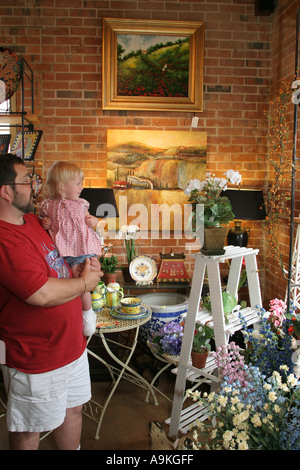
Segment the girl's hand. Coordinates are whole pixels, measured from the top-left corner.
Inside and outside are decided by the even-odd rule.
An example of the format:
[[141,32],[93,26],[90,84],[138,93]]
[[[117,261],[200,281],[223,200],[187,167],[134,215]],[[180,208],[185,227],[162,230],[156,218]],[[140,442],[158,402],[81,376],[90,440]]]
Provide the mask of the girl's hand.
[[52,224],[52,220],[48,217],[43,217],[41,221],[41,223],[43,227],[45,230],[49,230]]
[[90,228],[95,228],[97,226],[98,222],[98,218],[93,216],[89,214],[87,216],[86,214],[85,221],[86,225]]

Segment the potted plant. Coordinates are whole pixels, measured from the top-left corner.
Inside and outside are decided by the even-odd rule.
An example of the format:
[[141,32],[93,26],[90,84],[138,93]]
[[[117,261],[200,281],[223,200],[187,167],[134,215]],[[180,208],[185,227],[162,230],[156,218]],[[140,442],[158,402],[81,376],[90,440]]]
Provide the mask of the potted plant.
[[225,196],[221,195],[222,191],[226,191],[228,183],[239,185],[241,181],[241,176],[238,171],[229,170],[224,174],[226,178],[218,178],[208,173],[204,182],[197,179],[190,180],[185,188],[184,193],[189,197],[188,201],[192,203],[191,224],[192,231],[198,232],[200,227],[204,226],[204,241],[201,252],[208,255],[216,255],[224,253],[224,243],[228,230],[226,226],[234,217],[230,200]]
[[109,252],[109,247],[111,246],[108,246],[104,247],[104,252],[100,257],[101,269],[104,273],[103,280],[106,284],[110,282],[115,282],[117,278],[117,272],[115,271],[121,267],[118,263],[118,261],[117,256]]
[[192,351],[191,353],[192,363],[195,367],[200,368],[206,367],[205,366],[209,351],[211,350],[210,341],[214,336],[214,330],[210,327],[208,323],[204,324],[200,324],[196,323],[195,332],[192,345]]
[[119,231],[119,238],[123,238],[124,237],[125,246],[126,250],[127,261],[128,265],[123,268],[123,275],[125,280],[130,280],[131,278],[130,274],[129,273],[129,265],[136,255],[136,251],[135,242],[137,236],[137,232],[141,229],[136,225],[122,225]]

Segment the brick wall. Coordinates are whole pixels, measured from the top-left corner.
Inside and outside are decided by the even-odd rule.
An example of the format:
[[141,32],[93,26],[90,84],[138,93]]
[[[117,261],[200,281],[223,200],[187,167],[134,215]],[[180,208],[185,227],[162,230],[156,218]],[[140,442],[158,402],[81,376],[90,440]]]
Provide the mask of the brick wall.
[[[189,1],[182,0],[148,1],[48,0],[2,0],[0,8],[1,45],[11,48],[25,57],[35,70],[35,111],[41,118],[40,127],[44,132],[36,157],[44,177],[48,166],[54,161],[60,159],[71,159],[85,171],[86,186],[106,186],[106,129],[126,128],[131,129],[180,130],[190,130],[190,115],[184,112],[114,111],[101,111],[102,70],[101,65],[102,17],[205,21],[204,94],[204,111],[198,114],[199,126],[190,132],[206,131],[208,136],[207,149],[207,168],[218,176],[230,168],[240,171],[243,177],[242,187],[263,188],[268,174],[265,159],[267,148],[267,121],[265,113],[270,99],[272,78],[290,74],[293,67],[293,59],[285,61],[285,50],[293,53],[294,47],[289,42],[294,32],[293,20],[296,2],[280,0],[276,13],[269,16],[255,16],[255,0]],[[159,252],[180,251],[185,250],[185,241],[171,238],[167,240],[139,240],[139,253],[152,255],[159,262]],[[265,273],[264,236],[261,222],[251,222],[249,245],[260,249],[259,259],[262,287],[266,286]],[[119,241],[114,241],[115,248],[122,260],[123,249]],[[193,264],[189,250],[186,265],[192,273]],[[273,281],[272,273],[268,273],[269,282],[267,286],[270,291]],[[278,28],[283,38],[282,42],[277,32]],[[284,41],[285,49],[280,49]]]

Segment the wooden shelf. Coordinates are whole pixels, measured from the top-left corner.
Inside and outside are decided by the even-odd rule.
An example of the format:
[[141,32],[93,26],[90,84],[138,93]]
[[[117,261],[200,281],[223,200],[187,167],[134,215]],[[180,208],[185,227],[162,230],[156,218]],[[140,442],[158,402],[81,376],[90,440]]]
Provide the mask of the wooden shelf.
[[5,124],[9,123],[10,125],[15,126],[22,126],[22,119],[24,119],[24,124],[27,125],[33,125],[40,124],[40,119],[34,114],[24,113],[22,116],[22,113],[12,113],[8,112],[6,113],[0,113],[0,128],[2,123]]

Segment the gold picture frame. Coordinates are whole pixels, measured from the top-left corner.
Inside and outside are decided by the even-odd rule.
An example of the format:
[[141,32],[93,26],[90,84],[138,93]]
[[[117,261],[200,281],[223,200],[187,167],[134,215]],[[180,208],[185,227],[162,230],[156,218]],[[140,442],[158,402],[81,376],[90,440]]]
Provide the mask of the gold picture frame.
[[123,19],[103,18],[102,105],[102,110],[130,110],[203,112],[203,72],[204,50],[204,22],[198,22],[154,20]]

